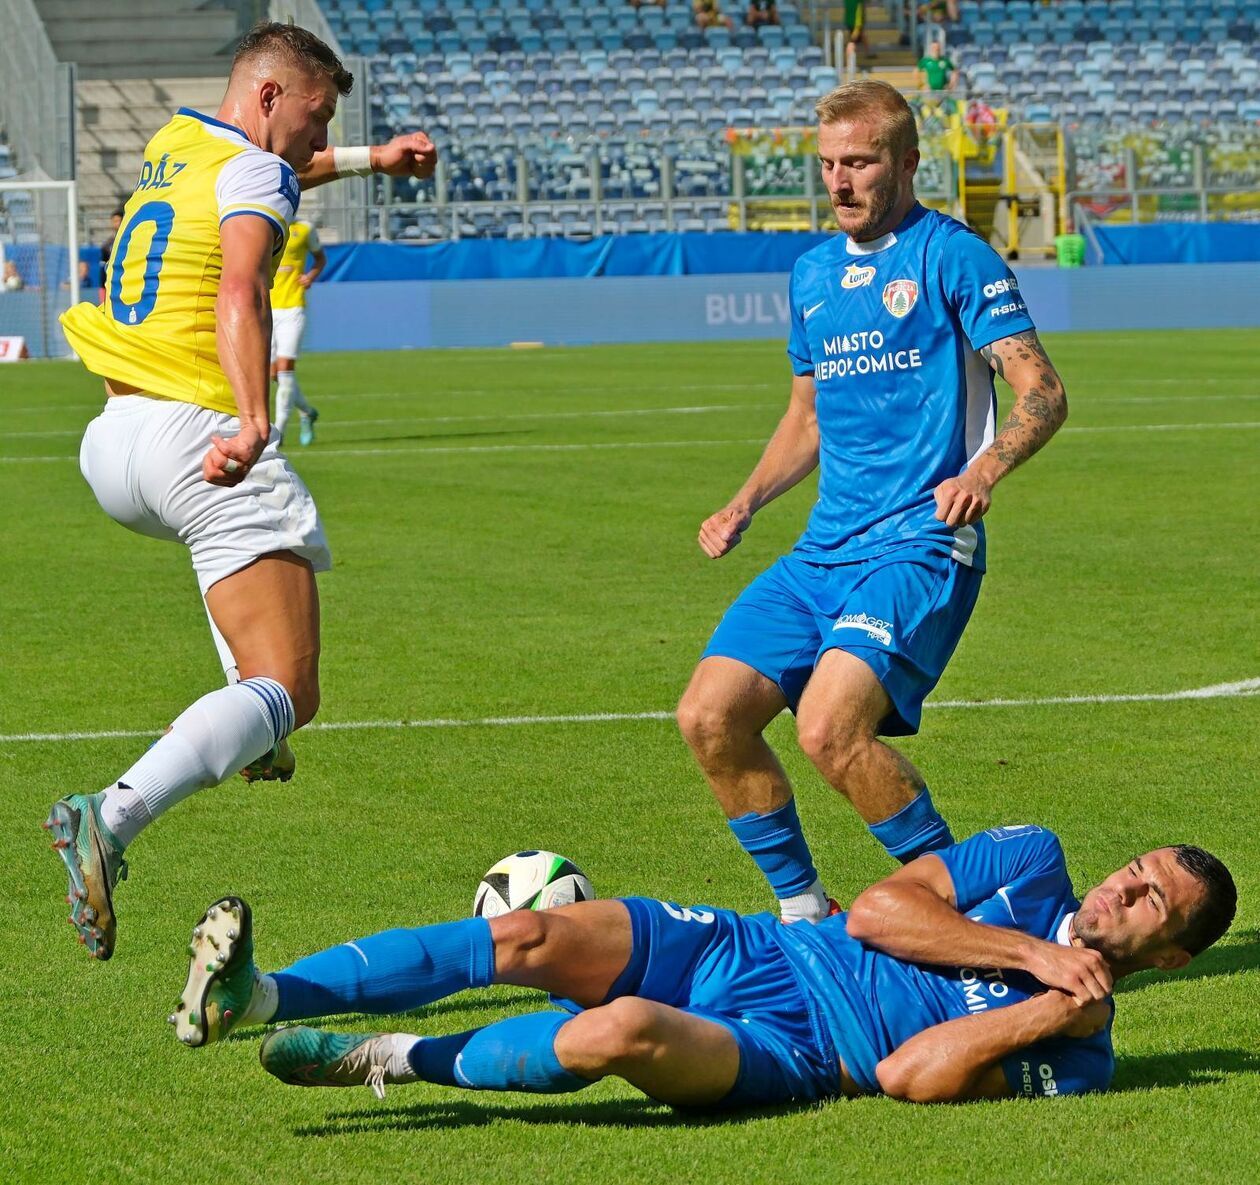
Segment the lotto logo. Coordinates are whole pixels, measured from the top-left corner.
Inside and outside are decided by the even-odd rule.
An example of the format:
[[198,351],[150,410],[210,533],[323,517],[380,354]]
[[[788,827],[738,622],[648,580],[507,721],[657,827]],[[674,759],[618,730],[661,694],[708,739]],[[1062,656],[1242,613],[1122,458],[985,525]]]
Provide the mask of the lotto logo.
[[982,291],[985,298],[992,298],[1005,293],[1018,291],[1018,281],[1012,277],[1004,279],[985,285]]

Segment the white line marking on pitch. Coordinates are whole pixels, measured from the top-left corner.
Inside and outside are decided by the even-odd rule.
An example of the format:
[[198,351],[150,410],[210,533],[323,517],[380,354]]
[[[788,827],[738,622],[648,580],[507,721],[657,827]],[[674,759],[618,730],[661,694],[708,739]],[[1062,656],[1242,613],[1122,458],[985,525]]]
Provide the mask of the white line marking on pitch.
[[[468,719],[445,718],[335,722],[319,722],[306,726],[302,732],[466,728],[672,720],[673,711],[648,711],[643,712],[499,716]],[[1260,696],[1260,677],[1165,693],[1107,694],[1011,699],[929,701],[923,706],[933,709],[971,709],[1095,704],[1183,701]],[[0,743],[81,741],[86,740],[153,737],[163,730],[159,727],[146,730],[110,730],[56,733],[32,733],[0,735]]]
[[[400,446],[389,448],[361,449],[336,447],[320,448],[303,454],[303,462],[321,458],[343,456],[383,456],[393,454],[418,454],[455,455],[508,452],[570,452],[740,445],[765,445],[767,437],[750,438],[667,441],[646,441],[512,444],[476,446]],[[1144,424],[1104,426],[1070,426],[1060,430],[1060,434],[1079,434],[1109,432],[1165,432],[1260,428],[1260,421],[1245,422]],[[78,456],[0,456],[0,463],[59,463],[78,461]]]

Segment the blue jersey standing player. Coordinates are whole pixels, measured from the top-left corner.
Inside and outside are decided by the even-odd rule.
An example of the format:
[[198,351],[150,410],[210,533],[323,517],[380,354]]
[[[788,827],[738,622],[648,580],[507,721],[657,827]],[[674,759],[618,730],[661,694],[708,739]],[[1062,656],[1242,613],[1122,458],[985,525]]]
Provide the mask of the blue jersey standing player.
[[1225,933],[1236,908],[1236,889],[1225,865],[1198,847],[1159,848],[1130,861],[1077,902],[1057,837],[1036,826],[998,827],[913,862],[861,894],[850,911],[810,926],[645,898],[586,902],[540,913],[529,911],[386,932],[330,948],[269,975],[254,968],[250,910],[236,897],[217,901],[194,929],[189,977],[173,1023],[190,1046],[216,1041],[238,1026],[341,1014],[405,1012],[468,988],[504,983],[551,991],[562,1005],[448,1036],[346,1033],[297,1026],[269,1034],[259,1052],[265,1069],[295,1085],[350,1086],[423,1081],[468,1089],[565,1093],[615,1074],[664,1103],[734,1107],[879,1093],[916,1102],[1010,1096],[1048,1097],[1106,1089],[1112,1079],[1112,982],[1145,968],[1177,969]]
[[[912,185],[919,158],[913,113],[894,87],[861,79],[842,86],[818,102],[820,166],[842,234],[801,256],[792,274],[789,354],[794,375],[789,406],[756,468],[730,503],[703,523],[698,543],[714,559],[734,548],[756,512],[819,467],[819,497],[795,550],[753,581],[721,620],[678,707],[679,725],[740,841],[770,881],[785,920],[818,920],[830,908],[806,843],[785,772],[761,734],[786,705],[796,713],[800,745],[828,782],[848,798],[889,853],[904,862],[953,842],[921,776],[908,759],[876,738],[916,733],[924,699],[938,681],[974,607],[985,563],[984,516],[995,484],[1044,445],[1067,417],[1064,388],[1038,340],[1013,275],[993,250],[963,224],[917,204]],[[1012,412],[997,430],[992,372],[1004,377],[1016,394]]]

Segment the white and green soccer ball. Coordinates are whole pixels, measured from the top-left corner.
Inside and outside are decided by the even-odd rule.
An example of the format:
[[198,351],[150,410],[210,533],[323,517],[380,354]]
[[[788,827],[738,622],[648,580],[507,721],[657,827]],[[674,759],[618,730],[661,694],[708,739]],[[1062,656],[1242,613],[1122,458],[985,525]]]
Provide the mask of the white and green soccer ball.
[[497,862],[485,875],[476,891],[473,907],[473,916],[491,918],[516,910],[542,910],[593,899],[595,894],[590,881],[575,864],[564,857],[550,851],[530,850],[515,853]]

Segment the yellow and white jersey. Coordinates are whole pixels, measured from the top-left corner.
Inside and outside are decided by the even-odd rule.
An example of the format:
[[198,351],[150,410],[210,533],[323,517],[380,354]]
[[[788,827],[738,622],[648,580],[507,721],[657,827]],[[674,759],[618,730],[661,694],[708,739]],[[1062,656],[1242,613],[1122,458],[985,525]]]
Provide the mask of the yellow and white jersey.
[[272,309],[303,308],[306,303],[308,290],[297,281],[305,273],[307,255],[318,253],[321,247],[316,228],[306,220],[297,220],[291,224],[287,243],[274,279],[271,292]]
[[217,348],[215,307],[222,271],[220,225],[229,218],[244,215],[264,217],[275,226],[273,274],[301,197],[295,171],[279,157],[255,146],[240,129],[183,107],[147,144],[138,185],[126,205],[106,274],[106,300],[101,307],[81,302],[60,318],[69,342],[91,372],[135,387],[150,395],[191,403],[236,416],[235,396],[220,365]]

